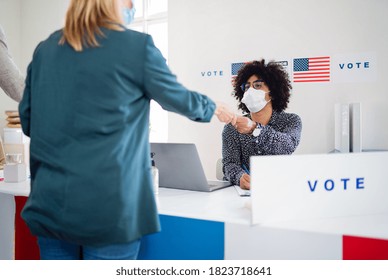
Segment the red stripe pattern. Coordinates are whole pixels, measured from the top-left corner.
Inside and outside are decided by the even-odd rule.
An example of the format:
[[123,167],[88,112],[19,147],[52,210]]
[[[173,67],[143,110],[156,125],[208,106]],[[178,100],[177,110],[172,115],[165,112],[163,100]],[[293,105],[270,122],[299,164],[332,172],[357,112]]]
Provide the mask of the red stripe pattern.
[[343,236],[343,259],[346,260],[388,260],[388,240],[367,238],[351,236]]

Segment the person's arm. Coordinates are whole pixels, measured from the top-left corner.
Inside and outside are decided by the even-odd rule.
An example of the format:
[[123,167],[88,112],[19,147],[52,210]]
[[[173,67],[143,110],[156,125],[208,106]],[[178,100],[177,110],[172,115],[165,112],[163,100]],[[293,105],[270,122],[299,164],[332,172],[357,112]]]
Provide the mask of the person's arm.
[[199,93],[189,90],[178,82],[176,76],[172,74],[161,53],[155,46],[151,37],[149,36],[146,43],[145,69],[144,78],[144,84],[146,95],[160,104],[163,109],[183,115],[194,121],[201,122],[209,122],[215,113],[220,120],[226,122],[230,122],[232,117],[225,113],[225,109],[221,106],[217,107],[216,103],[214,102],[208,97]]
[[0,66],[1,64],[0,71],[0,86],[9,97],[18,102],[21,100],[23,92],[24,86],[24,78],[16,65],[12,59],[11,55],[9,53],[6,42],[5,35],[0,25]]
[[300,138],[301,134],[302,124],[301,120],[299,116],[295,114],[289,114],[287,121],[286,128],[280,132],[276,130],[272,127],[267,125],[267,126],[263,128],[260,134],[257,139],[258,141],[257,143],[262,149],[265,154],[277,155],[292,154],[295,150],[300,142]]
[[233,184],[236,185],[240,185],[240,179],[245,173],[242,167],[241,156],[241,149],[240,144],[236,136],[237,132],[234,130],[233,126],[229,124],[224,127],[222,134],[222,144],[223,170],[225,178]]
[[0,139],[0,169],[2,168],[5,163],[5,155],[4,151],[1,136]]

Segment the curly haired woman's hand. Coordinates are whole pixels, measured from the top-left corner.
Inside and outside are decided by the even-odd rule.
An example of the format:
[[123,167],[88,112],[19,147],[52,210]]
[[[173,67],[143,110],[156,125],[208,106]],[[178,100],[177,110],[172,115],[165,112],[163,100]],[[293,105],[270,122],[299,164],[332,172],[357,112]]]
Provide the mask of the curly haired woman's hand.
[[242,116],[238,116],[236,122],[234,126],[239,133],[244,134],[250,134],[253,132],[257,125],[256,122],[253,121],[247,117]]

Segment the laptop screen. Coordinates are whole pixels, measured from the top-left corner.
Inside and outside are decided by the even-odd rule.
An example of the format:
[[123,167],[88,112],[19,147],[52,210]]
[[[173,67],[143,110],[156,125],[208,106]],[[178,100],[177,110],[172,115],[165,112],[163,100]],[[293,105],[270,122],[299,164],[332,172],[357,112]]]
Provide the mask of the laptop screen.
[[154,157],[155,165],[159,170],[159,186],[162,187],[207,192],[230,185],[228,182],[220,181],[218,186],[209,186],[195,144],[189,143],[190,144],[182,143],[151,143],[151,152],[155,153]]

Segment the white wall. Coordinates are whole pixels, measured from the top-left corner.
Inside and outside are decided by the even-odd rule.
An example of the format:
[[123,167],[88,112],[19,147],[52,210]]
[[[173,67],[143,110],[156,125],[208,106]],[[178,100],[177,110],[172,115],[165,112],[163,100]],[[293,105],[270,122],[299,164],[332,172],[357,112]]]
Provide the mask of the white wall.
[[[231,63],[251,60],[261,58],[280,60],[312,56],[329,55],[333,58],[341,54],[372,52],[376,55],[376,80],[372,82],[361,82],[314,84],[295,84],[288,112],[295,112],[301,116],[303,121],[302,141],[296,153],[325,153],[334,149],[334,104],[338,102],[361,102],[363,107],[363,132],[364,148],[388,149],[387,111],[388,105],[387,90],[383,81],[388,71],[385,67],[388,61],[388,34],[385,29],[388,24],[388,19],[385,14],[388,9],[388,1],[380,0],[340,0],[316,1],[302,0],[288,1],[274,0],[270,1],[260,0],[169,0],[169,63],[181,82],[192,90],[196,90],[208,95],[214,99],[223,101],[235,108],[235,101],[231,96],[230,71]],[[69,0],[0,0],[0,22],[6,31],[11,52],[24,74],[37,43],[45,39],[52,32],[62,26]],[[196,142],[208,177],[215,178],[215,160],[221,156],[221,134],[223,125],[214,120],[209,124],[194,123],[174,114],[169,114],[169,142]],[[5,122],[1,112],[10,109],[17,109],[17,104],[0,92],[0,128],[4,127]],[[216,76],[202,77],[201,72],[218,71]]]
[[21,67],[26,69],[32,58],[32,54],[38,43],[44,40],[53,32],[63,27],[66,13],[69,2],[69,0],[22,0],[21,10],[22,18],[21,35],[23,46],[21,54],[22,60]]
[[16,63],[20,63],[21,41],[20,43],[21,37],[20,33],[21,29],[21,20],[20,22],[21,14],[21,0],[0,0],[0,23],[3,27],[6,33],[7,40],[8,46],[14,58]]
[[[8,46],[13,58],[23,74],[25,75],[27,67],[32,58],[33,51],[39,42],[47,38],[49,34],[63,26],[65,14],[68,6],[69,0],[0,0],[0,23],[3,27],[6,33]],[[2,129],[5,125],[5,114],[2,113],[6,110],[17,110],[17,103],[12,100],[0,90],[0,135],[4,135]]]
[[[388,33],[386,33],[388,1],[380,0],[362,1],[340,0],[316,1],[306,0],[286,1],[244,0],[240,1],[230,0],[169,0],[169,60],[171,67],[182,83],[192,89],[206,94],[215,100],[223,100],[235,108],[235,101],[231,96],[231,63],[249,61],[261,58],[290,61],[294,58],[322,56],[330,56],[332,81],[327,83],[313,83],[293,84],[293,91],[288,111],[296,113],[301,116],[303,123],[302,139],[296,153],[326,153],[334,149],[334,103],[362,102],[363,148],[370,149],[388,149],[388,98],[384,77],[388,75],[387,65]],[[213,120],[210,125],[193,123],[179,116],[169,114],[169,142],[196,142],[208,177],[214,179],[216,159],[221,156],[221,139],[222,125]],[[372,81],[361,81],[355,78],[349,82],[343,82],[335,73],[342,56],[352,54],[357,57],[366,52],[372,52],[374,74]],[[201,71],[223,71],[224,76],[202,77]],[[354,69],[354,77],[363,77],[362,73],[357,74]],[[350,62],[344,58],[343,62]]]
[[[20,22],[21,14],[21,0],[0,0],[0,24],[3,28],[6,34],[7,42],[9,50],[13,58],[18,65],[22,64],[21,63],[21,20]],[[15,110],[18,104],[11,99],[0,89],[0,129],[6,124],[4,111],[9,110]],[[3,135],[3,130],[1,129],[0,135]]]

